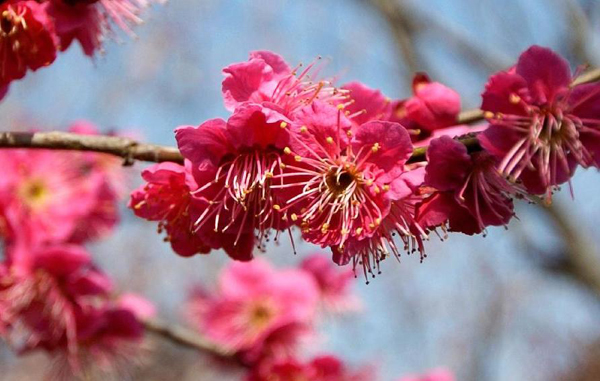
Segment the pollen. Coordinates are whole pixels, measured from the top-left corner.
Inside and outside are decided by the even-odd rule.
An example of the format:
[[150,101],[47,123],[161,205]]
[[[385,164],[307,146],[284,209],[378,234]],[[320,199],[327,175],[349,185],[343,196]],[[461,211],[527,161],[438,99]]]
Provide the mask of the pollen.
[[280,205],[276,204],[274,206],[273,204],[273,209],[277,211],[279,211],[281,209]]
[[295,161],[298,162],[302,161],[302,157],[298,155],[297,154],[294,158]]
[[334,143],[334,139],[330,136],[326,138],[327,143],[332,144]]
[[291,149],[289,147],[285,147],[284,149],[284,153],[289,155],[290,154],[292,153]]
[[343,104],[338,104],[337,107],[338,110],[343,110],[345,107],[345,105]]
[[377,153],[380,148],[380,144],[379,143],[375,143],[372,147],[371,150],[373,153]]
[[292,213],[291,216],[292,221],[295,221],[293,222],[297,221],[298,217],[295,213]]
[[281,130],[282,129],[285,129],[288,125],[288,123],[284,121],[282,121],[280,125]]
[[509,99],[510,103],[515,104],[516,104],[520,103],[521,99],[518,95],[513,93],[514,94],[510,94]]
[[306,126],[302,126],[300,129],[300,132],[303,133],[307,133],[308,131],[308,130]]
[[355,231],[356,236],[357,235],[360,235],[362,233],[363,229],[362,227],[358,227]]
[[495,115],[494,114],[494,113],[490,111],[487,111],[483,113],[484,117],[484,118],[489,119],[493,119]]

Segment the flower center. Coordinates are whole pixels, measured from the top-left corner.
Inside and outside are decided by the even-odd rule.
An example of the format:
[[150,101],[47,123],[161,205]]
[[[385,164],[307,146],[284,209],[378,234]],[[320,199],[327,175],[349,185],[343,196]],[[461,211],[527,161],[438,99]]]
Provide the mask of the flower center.
[[50,192],[46,184],[40,179],[30,179],[32,180],[25,181],[20,187],[18,191],[19,198],[21,199],[24,204],[33,209],[37,209],[43,207],[47,202],[49,200]]
[[249,325],[256,330],[261,330],[268,326],[275,316],[276,312],[272,305],[265,302],[257,302],[250,306],[248,313],[249,321]]
[[336,197],[345,192],[357,179],[356,173],[353,171],[349,171],[342,169],[334,169],[336,168],[330,170],[325,179],[326,184],[330,192],[332,192]]

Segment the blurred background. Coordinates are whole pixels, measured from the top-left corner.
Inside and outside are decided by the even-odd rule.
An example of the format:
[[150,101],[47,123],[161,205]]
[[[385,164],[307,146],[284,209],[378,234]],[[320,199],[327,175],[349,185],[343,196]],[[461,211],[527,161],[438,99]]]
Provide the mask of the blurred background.
[[[324,74],[339,76],[339,83],[357,79],[395,99],[409,96],[413,72],[422,71],[461,93],[464,110],[478,107],[487,75],[514,63],[520,52],[533,44],[546,45],[566,56],[573,65],[600,66],[600,2],[571,0],[387,0],[264,0],[258,1],[174,0],[145,12],[145,24],[136,29],[139,39],[106,44],[106,53],[91,62],[75,45],[50,67],[28,75],[24,80],[14,83],[7,98],[0,104],[0,129],[64,130],[75,119],[89,119],[104,130],[132,131],[144,141],[174,146],[173,128],[186,124],[197,125],[209,118],[227,116],[221,100],[221,69],[228,64],[246,60],[250,50],[266,49],[281,53],[292,65],[322,56],[328,61]],[[600,176],[596,170],[579,171],[573,180],[574,200],[566,188],[556,196],[554,208],[546,209],[521,202],[509,229],[490,229],[487,236],[469,237],[455,234],[443,243],[434,237],[427,245],[428,258],[420,265],[418,257],[403,257],[401,265],[390,260],[383,263],[383,274],[367,286],[360,277],[355,287],[365,303],[361,312],[341,319],[325,319],[321,328],[327,338],[311,351],[336,353],[351,364],[374,364],[381,380],[393,380],[407,373],[418,373],[434,367],[449,367],[461,381],[493,380],[600,380],[600,196]],[[192,284],[211,285],[228,258],[222,253],[188,259],[176,256],[155,231],[155,225],[135,218],[124,207],[122,224],[115,235],[91,247],[98,264],[117,280],[120,290],[138,292],[156,303],[163,318],[182,322],[182,305]],[[150,366],[141,369],[133,378],[155,380],[196,380],[229,379],[235,376],[205,365],[205,359],[194,352],[158,343]],[[36,355],[17,359],[0,343],[0,380],[43,379],[45,357]],[[297,257],[286,242],[270,248],[265,257],[282,267],[298,263],[304,255],[316,251],[316,247],[299,242]],[[145,164],[137,163],[132,171],[135,178]]]

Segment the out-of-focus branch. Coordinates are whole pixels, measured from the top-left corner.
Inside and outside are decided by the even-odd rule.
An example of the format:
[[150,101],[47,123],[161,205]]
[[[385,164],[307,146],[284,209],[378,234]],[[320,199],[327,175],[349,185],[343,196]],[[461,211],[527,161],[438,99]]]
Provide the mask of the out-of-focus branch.
[[564,5],[569,21],[570,31],[566,37],[568,46],[571,51],[573,56],[580,62],[585,62],[588,64],[595,64],[587,49],[590,35],[592,33],[590,25],[584,10],[581,5],[577,0],[565,0]]
[[574,223],[556,201],[553,205],[540,207],[547,215],[555,225],[565,245],[564,256],[563,260],[558,264],[551,268],[553,271],[567,275],[577,280],[600,297],[600,254],[597,250],[595,245]]
[[417,52],[414,43],[416,35],[423,32],[434,32],[461,54],[471,61],[479,64],[489,71],[495,71],[506,68],[511,64],[507,56],[480,48],[463,32],[457,28],[446,24],[440,20],[428,14],[417,9],[405,0],[366,0],[377,9],[388,22],[400,49],[410,69],[410,59],[416,62]]
[[203,338],[197,334],[195,332],[180,326],[170,325],[158,319],[148,319],[143,322],[146,331],[154,334],[179,345],[192,349],[211,354],[215,356],[227,359],[234,359],[234,354],[226,351]]
[[105,153],[117,156],[124,159],[125,164],[132,164],[134,160],[157,162],[169,161],[174,162],[183,163],[183,158],[177,148],[141,143],[131,139],[122,137],[93,135],[84,135],[62,132],[2,132],[0,135],[0,147],[5,148],[39,148],[61,150],[88,151]]

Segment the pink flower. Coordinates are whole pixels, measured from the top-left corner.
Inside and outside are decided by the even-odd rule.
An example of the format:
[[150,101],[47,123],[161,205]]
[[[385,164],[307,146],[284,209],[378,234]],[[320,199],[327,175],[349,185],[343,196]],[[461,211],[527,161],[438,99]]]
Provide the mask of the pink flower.
[[251,260],[256,235],[260,247],[272,229],[279,231],[286,228],[287,224],[276,210],[278,201],[271,190],[272,178],[280,172],[281,156],[290,136],[285,127],[289,124],[289,120],[273,109],[252,103],[246,103],[237,107],[227,122],[220,119],[209,120],[198,127],[187,126],[176,128],[176,137],[181,153],[192,163],[194,179],[202,186],[192,192],[195,204],[194,212],[195,230],[213,248],[224,247],[231,257],[237,260]]
[[21,1],[12,0],[3,2],[0,6],[1,21],[0,32],[0,55],[1,59],[0,86],[5,87],[13,80],[23,78],[28,70],[34,71],[42,67],[50,65],[56,59],[56,47],[54,39],[54,31],[51,21],[46,14],[47,4],[41,4],[35,1]]
[[550,49],[534,46],[521,54],[515,67],[507,71],[499,72],[490,78],[483,96],[482,107],[491,126],[480,137],[481,144],[489,152],[500,159],[499,172],[513,180],[521,180],[529,193],[550,195],[553,187],[570,180],[578,164],[583,167],[598,166],[600,155],[600,110],[597,105],[600,100],[600,84],[590,84],[571,87],[572,78],[568,62]]
[[431,371],[425,375],[417,376],[412,375],[403,377],[397,380],[400,381],[454,381],[455,379],[453,375],[449,370],[443,369],[437,369]]
[[64,242],[72,237],[79,223],[90,216],[98,201],[97,177],[83,175],[72,159],[76,154],[42,150],[22,150],[10,149],[0,151],[0,159],[5,166],[3,178],[0,182],[0,219],[4,228],[0,227],[6,239],[12,240],[16,230],[25,230],[30,234],[28,239],[32,240],[31,244],[47,242]]
[[[404,237],[411,236],[412,219],[402,203],[395,203],[396,207],[403,209],[390,215],[391,203],[407,198],[414,193],[407,181],[407,170],[405,163],[412,153],[412,146],[408,133],[400,124],[380,121],[373,121],[353,127],[341,111],[342,107],[336,108],[321,102],[314,103],[297,112],[292,125],[290,147],[285,150],[284,173],[274,177],[279,184],[272,186],[286,195],[286,202],[279,209],[300,226],[305,241],[333,248],[335,263],[344,264],[353,259],[355,265],[362,262],[365,272],[371,272],[371,267],[378,267],[379,261],[391,252],[400,255],[391,237],[393,231],[398,231]],[[381,224],[387,217],[391,218],[388,224]],[[406,219],[395,219],[402,215]]]
[[322,381],[362,381],[373,380],[374,376],[371,369],[354,370],[349,369],[341,360],[332,355],[321,355],[308,362],[303,362],[295,358],[290,357],[274,361],[266,361],[254,367],[246,377],[246,381],[276,381],[299,380]]
[[355,277],[354,272],[350,269],[341,269],[333,265],[331,261],[321,254],[315,253],[304,259],[301,264],[300,268],[313,276],[319,289],[321,301],[325,308],[337,312],[342,312],[356,309],[360,306],[360,301],[353,293],[352,287]]
[[363,124],[369,121],[378,120],[391,121],[393,117],[392,115],[393,111],[392,103],[391,99],[383,95],[379,90],[373,89],[359,82],[351,82],[342,86],[342,89],[347,90],[349,100],[345,108],[350,120],[357,125]]
[[450,231],[458,231],[468,234],[478,234],[488,226],[495,226],[506,225],[514,215],[513,204],[511,197],[515,192],[514,188],[497,172],[494,158],[485,152],[476,152],[469,154],[465,146],[447,136],[443,136],[431,141],[427,153],[428,162],[426,168],[425,185],[432,187],[437,190],[420,204],[418,208],[418,216],[419,224],[424,227],[433,227],[443,225],[448,221]]
[[[255,361],[267,354],[288,353],[297,341],[297,335],[310,331],[318,300],[318,291],[313,279],[303,271],[294,269],[286,270],[276,270],[263,260],[256,259],[249,263],[232,262],[220,276],[218,293],[209,297],[203,295],[195,304],[195,313],[191,317],[202,333],[211,341],[229,351],[240,353],[246,361]],[[272,350],[275,343],[278,351]]]
[[190,256],[200,253],[208,253],[210,249],[192,229],[191,208],[191,198],[190,191],[197,187],[188,169],[178,164],[167,162],[153,165],[142,172],[142,177],[147,183],[136,190],[132,192],[129,206],[137,216],[153,221],[159,221],[158,229],[159,233],[164,230],[167,235],[165,240],[169,242],[176,253],[183,256]]
[[273,105],[287,117],[295,110],[308,104],[317,99],[326,100],[336,102],[345,98],[345,92],[334,88],[331,82],[326,80],[312,81],[309,74],[316,64],[311,64],[298,75],[299,66],[293,70],[278,54],[267,51],[256,51],[250,53],[249,61],[233,64],[223,69],[224,79],[222,85],[222,90],[226,108],[232,112],[239,105],[248,101],[261,104],[266,103]]
[[106,298],[112,287],[111,280],[93,267],[89,254],[81,247],[69,245],[51,246],[29,249],[26,244],[10,245],[7,255],[8,264],[0,282],[0,303],[4,310],[0,320],[8,327],[7,340],[22,351],[27,351],[40,348],[51,352],[61,347],[72,356],[77,352],[78,336],[77,315],[96,303],[99,299]]
[[437,129],[451,126],[456,124],[456,120],[461,108],[460,105],[460,97],[457,92],[437,82],[432,82],[426,74],[421,73],[416,75],[413,81],[413,97],[406,100],[403,106],[406,111],[406,117],[415,122],[423,129],[429,132]]
[[61,50],[67,50],[74,40],[79,41],[85,54],[91,56],[102,47],[102,43],[106,38],[114,35],[112,24],[114,24],[128,34],[133,35],[132,26],[143,22],[139,15],[142,9],[154,2],[163,2],[159,0],[49,0],[48,14],[54,18],[57,34],[60,39]]

